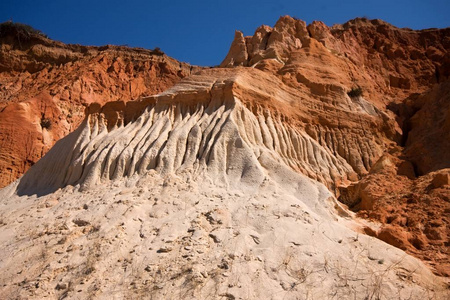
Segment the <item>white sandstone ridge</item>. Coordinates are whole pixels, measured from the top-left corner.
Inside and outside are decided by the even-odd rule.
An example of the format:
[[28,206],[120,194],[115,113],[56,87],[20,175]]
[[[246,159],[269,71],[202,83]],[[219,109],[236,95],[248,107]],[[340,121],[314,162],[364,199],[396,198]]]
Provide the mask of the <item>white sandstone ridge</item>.
[[[320,110],[325,103],[313,103],[287,87],[279,80],[258,70],[221,70],[207,72],[184,80],[178,85],[164,93],[135,102],[122,102],[110,103],[102,107],[91,107],[87,118],[77,130],[62,140],[24,176],[18,181],[17,190],[19,194],[44,194],[68,185],[80,185],[87,188],[105,181],[144,173],[152,169],[161,174],[179,173],[189,170],[194,177],[201,176],[221,185],[233,187],[244,183],[257,189],[266,176],[265,165],[280,163],[321,182],[331,188],[368,171],[381,153],[382,145],[378,145],[374,136],[380,134],[375,131],[371,132],[363,127],[374,128],[382,119],[370,104],[348,101],[330,113],[329,119],[318,116],[316,105]],[[280,87],[274,90],[267,90],[268,84]],[[351,116],[360,123],[353,125]]]
[[[256,70],[208,71],[191,77],[163,94],[139,102],[115,103],[101,107],[91,107],[89,116],[78,130],[56,144],[52,150],[15,183],[0,191],[0,298],[55,299],[209,299],[428,299],[446,299],[444,281],[433,275],[422,262],[383,242],[350,230],[349,226],[357,228],[355,220],[342,208],[324,185],[305,176],[301,172],[330,184],[365,170],[370,163],[370,151],[332,150],[353,143],[341,132],[347,132],[353,140],[358,132],[344,125],[333,129],[332,111],[326,128],[314,124],[314,106],[321,103],[308,102],[274,78]],[[378,123],[376,112],[343,98],[339,110],[351,119],[352,114],[359,114],[358,122]],[[372,132],[368,131],[360,139],[376,149],[381,145],[370,144]],[[321,140],[336,140],[335,146],[325,147]]]

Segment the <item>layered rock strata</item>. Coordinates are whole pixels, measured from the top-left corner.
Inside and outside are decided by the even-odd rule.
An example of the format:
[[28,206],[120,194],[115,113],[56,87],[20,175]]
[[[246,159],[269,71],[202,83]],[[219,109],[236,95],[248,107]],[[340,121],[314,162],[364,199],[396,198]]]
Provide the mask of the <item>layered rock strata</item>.
[[262,25],[251,38],[238,32],[222,67],[203,70],[184,79],[165,92],[135,101],[116,101],[90,104],[86,109],[86,117],[76,130],[61,140],[21,178],[1,191],[0,225],[4,233],[0,241],[2,274],[1,295],[32,298],[53,297],[109,298],[118,297],[192,298],[317,299],[337,297],[343,299],[400,299],[449,298],[448,278],[435,276],[448,274],[448,205],[449,185],[447,144],[448,140],[448,29],[416,31],[396,28],[379,20],[356,19],[330,28],[319,22],[308,25],[289,17],[281,17],[274,28]]
[[16,179],[41,158],[53,145],[58,140],[77,128],[85,117],[84,108],[94,102],[103,104],[110,101],[131,100],[161,92],[182,78],[194,72],[196,68],[184,63],[179,62],[167,56],[159,50],[154,51],[120,46],[93,47],[76,45],[68,45],[48,39],[38,34],[27,32],[27,39],[15,32],[3,30],[7,24],[3,23],[0,31],[0,187],[7,185]]
[[[425,182],[429,183],[433,176],[430,172],[443,172],[450,167],[449,146],[449,115],[450,29],[429,29],[416,31],[405,28],[397,28],[383,21],[358,18],[341,25],[328,26],[316,21],[309,25],[288,16],[280,18],[273,28],[265,25],[258,28],[253,36],[245,37],[238,31],[228,54],[222,63],[222,67],[246,66],[274,74],[287,85],[308,94],[308,98],[316,98],[334,108],[323,106],[320,113],[323,118],[318,126],[319,132],[328,126],[329,112],[341,105],[342,91],[350,92],[359,89],[363,94],[350,97],[353,101],[362,101],[361,106],[370,105],[365,111],[374,111],[382,115],[386,126],[377,126],[372,131],[363,125],[361,132],[378,132],[388,139],[383,141],[375,134],[379,147],[367,143],[368,148],[374,150],[370,160],[363,159],[365,168],[357,173],[362,181],[350,184],[348,190],[345,181],[336,193],[344,203],[349,204],[352,209],[367,217],[382,223],[381,227],[369,231],[374,235],[383,237],[384,227],[389,231],[393,215],[403,215],[405,222],[395,229],[397,238],[383,238],[384,240],[420,257],[436,267],[435,272],[442,275],[449,275],[449,250],[446,235],[439,235],[438,239],[423,233],[428,223],[436,223],[439,232],[446,232],[450,221],[448,213],[448,185],[444,184],[440,192],[429,192],[434,189],[430,184],[425,188]],[[404,203],[413,194],[424,202],[417,206],[404,207]],[[392,212],[379,213],[384,207],[400,207]],[[386,163],[385,157],[389,157],[394,152],[394,162]],[[415,242],[418,235],[423,238],[425,246]],[[332,139],[325,139],[325,144],[337,145]],[[413,180],[414,184],[402,184],[406,181]],[[379,171],[385,175],[370,175]],[[398,189],[393,182],[402,183]],[[364,205],[369,197],[371,205]],[[428,205],[431,193],[431,197],[433,205]],[[354,145],[348,149],[359,149]],[[415,220],[417,215],[421,216],[419,221]]]
[[[20,181],[24,184],[35,174],[42,174],[42,167],[49,169],[47,177],[35,176],[36,181],[28,183],[31,193],[39,186],[57,188],[88,180],[111,179],[131,175],[155,168],[162,174],[175,172],[196,162],[196,168],[201,169],[212,160],[220,165],[220,172],[214,178],[220,182],[224,180],[222,173],[231,173],[234,167],[226,164],[227,158],[235,157],[235,153],[227,152],[246,145],[257,157],[264,156],[268,150],[292,169],[323,183],[333,190],[339,185],[356,179],[366,173],[385,148],[385,134],[379,129],[386,127],[384,115],[363,99],[352,100],[342,91],[340,95],[341,106],[328,108],[326,124],[320,114],[325,103],[298,93],[275,77],[258,70],[248,69],[219,70],[204,71],[181,82],[175,87],[157,96],[131,102],[111,102],[102,107],[94,105],[88,108],[88,117],[74,135],[69,136],[75,151],[69,157],[63,156],[44,159]],[[236,140],[223,134],[229,119],[245,130],[239,132],[240,139]],[[225,152],[211,153],[211,147],[217,143],[223,143]],[[236,177],[261,178],[248,170],[250,174],[240,174]],[[60,145],[56,145],[51,151],[61,153]],[[54,170],[69,170],[64,176]],[[114,128],[118,136],[107,134]]]
[[[355,172],[350,164],[308,134],[301,121],[293,122],[292,108],[299,99],[288,93],[292,90],[275,77],[258,70],[241,69],[237,70],[209,70],[188,78],[160,95],[133,102],[110,102],[103,106],[91,105],[87,117],[79,128],[61,140],[19,180],[0,191],[2,231],[0,264],[2,268],[0,296],[33,298],[52,297],[112,298],[153,297],[171,299],[194,299],[211,297],[269,299],[377,297],[384,300],[391,297],[419,299],[430,295],[437,298],[446,298],[445,281],[433,275],[423,263],[392,246],[358,232],[364,228],[336,199],[324,185],[299,173],[307,165],[311,172],[335,174],[318,178],[328,184]],[[347,112],[350,117],[355,103],[329,115]],[[368,114],[368,123],[382,117]],[[276,83],[277,89],[267,89],[267,82]],[[307,110],[303,116],[314,117]]]

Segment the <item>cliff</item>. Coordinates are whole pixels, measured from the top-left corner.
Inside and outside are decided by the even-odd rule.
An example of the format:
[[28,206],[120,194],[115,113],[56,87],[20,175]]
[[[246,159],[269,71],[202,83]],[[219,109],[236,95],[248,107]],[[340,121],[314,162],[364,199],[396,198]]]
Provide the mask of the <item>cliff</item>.
[[49,39],[32,28],[21,24],[3,23],[0,27],[0,187],[5,186],[19,177],[43,156],[57,141],[78,127],[85,116],[85,107],[92,103],[104,103],[117,100],[131,100],[161,92],[199,68],[172,59],[159,50],[150,50],[120,46],[108,46],[99,47],[75,45],[68,45]]
[[[449,136],[449,29],[410,30],[397,28],[380,20],[356,19],[331,28],[320,22],[306,23],[285,15],[272,27],[262,26],[249,38],[237,31],[229,52],[220,67],[194,70],[169,88],[155,95],[141,97],[135,100],[106,98],[113,101],[85,101],[84,117],[75,130],[60,140],[22,177],[0,191],[0,208],[2,285],[0,295],[33,298],[51,297],[112,298],[178,298],[323,299],[335,297],[342,299],[447,299],[450,268],[448,245],[450,179]],[[107,84],[105,95],[113,92]]]

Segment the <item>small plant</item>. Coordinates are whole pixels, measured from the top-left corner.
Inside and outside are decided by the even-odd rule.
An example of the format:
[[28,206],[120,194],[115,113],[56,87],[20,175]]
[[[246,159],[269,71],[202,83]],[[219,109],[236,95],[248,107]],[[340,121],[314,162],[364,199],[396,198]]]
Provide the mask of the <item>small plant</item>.
[[154,54],[160,56],[164,55],[165,54],[159,47],[155,47],[157,48],[153,49],[152,54]]
[[44,128],[46,129],[50,129],[52,124],[51,119],[49,118],[47,118],[44,116],[41,117],[40,125],[44,130]]
[[18,39],[24,41],[30,40],[32,36],[38,36],[48,38],[48,36],[40,31],[34,28],[29,25],[20,23],[15,23],[11,21],[6,21],[8,22],[1,23],[0,26],[0,37],[4,37],[9,35],[14,36]]
[[359,86],[355,87],[354,87],[347,93],[349,97],[354,98],[362,96],[363,92],[362,88]]

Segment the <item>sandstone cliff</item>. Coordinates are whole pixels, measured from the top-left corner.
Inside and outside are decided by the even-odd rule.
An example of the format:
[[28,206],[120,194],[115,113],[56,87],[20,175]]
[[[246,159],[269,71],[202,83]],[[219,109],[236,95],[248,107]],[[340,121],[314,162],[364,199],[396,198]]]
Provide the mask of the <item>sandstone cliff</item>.
[[104,103],[115,100],[131,100],[161,92],[182,78],[192,73],[196,68],[184,63],[179,62],[167,56],[159,50],[149,50],[119,46],[94,47],[75,45],[68,45],[51,40],[34,30],[19,24],[2,23],[0,30],[0,187],[7,185],[19,177],[51,148],[55,142],[77,128],[85,116],[84,109],[91,103]]
[[[317,99],[316,112],[308,112],[308,116],[317,116],[317,121],[305,121],[306,132],[322,146],[329,149],[336,158],[344,158],[362,181],[352,183],[347,190],[345,182],[334,182],[340,187],[337,196],[361,215],[381,221],[391,233],[386,235],[383,228],[376,232],[368,231],[384,240],[431,262],[439,274],[450,275],[449,253],[447,233],[450,225],[448,213],[450,206],[448,202],[450,191],[445,179],[437,192],[430,183],[434,175],[419,177],[435,171],[445,177],[450,166],[450,84],[449,80],[450,64],[450,28],[420,30],[400,29],[380,20],[354,19],[342,25],[327,26],[316,21],[309,25],[287,16],[280,18],[273,28],[266,26],[259,27],[253,36],[245,37],[238,31],[227,55],[221,67],[245,66],[262,70],[275,75],[287,85],[296,89],[298,94],[299,106],[308,106],[303,98]],[[313,174],[302,172],[315,179],[338,169],[328,167],[324,170],[314,170]],[[357,113],[353,117],[347,113],[343,114],[341,108],[352,103]],[[363,91],[362,95],[346,97],[345,93],[358,88]],[[417,205],[403,206],[411,197],[419,199]],[[391,224],[393,218],[402,221]],[[378,122],[367,122],[370,117]],[[429,229],[429,223],[433,223],[433,230]],[[388,212],[393,206],[398,208]]]
[[[318,179],[329,185],[355,172],[345,158],[340,158],[308,134],[302,122],[312,122],[313,103],[304,99],[304,107],[296,106],[297,94],[277,78],[259,70],[241,68],[205,70],[180,82],[162,94],[130,102],[113,102],[90,106],[87,117],[78,129],[62,139],[18,181],[0,191],[3,238],[0,242],[4,253],[1,258],[3,287],[0,295],[34,298],[63,296],[106,299],[111,297],[128,298],[198,299],[209,298],[296,299],[300,297],[325,298],[333,295],[343,299],[374,297],[381,298],[420,299],[430,295],[438,299],[446,298],[445,280],[437,277],[421,262],[398,249],[362,233],[365,225],[339,204],[333,195]],[[351,116],[360,104],[350,103],[338,110]],[[373,113],[364,124],[376,124],[377,114]],[[323,174],[312,180],[302,174]]]
[[1,256],[2,280],[0,295],[20,297],[142,298],[310,299],[338,298],[343,299],[448,299],[449,268],[448,237],[450,202],[448,142],[449,138],[449,29],[412,30],[400,29],[379,20],[356,19],[330,28],[318,21],[310,24],[285,16],[274,27],[262,26],[249,38],[238,32],[220,68],[204,69],[189,75],[164,92],[132,101],[91,102],[79,127],[61,140],[20,179],[0,191]]

